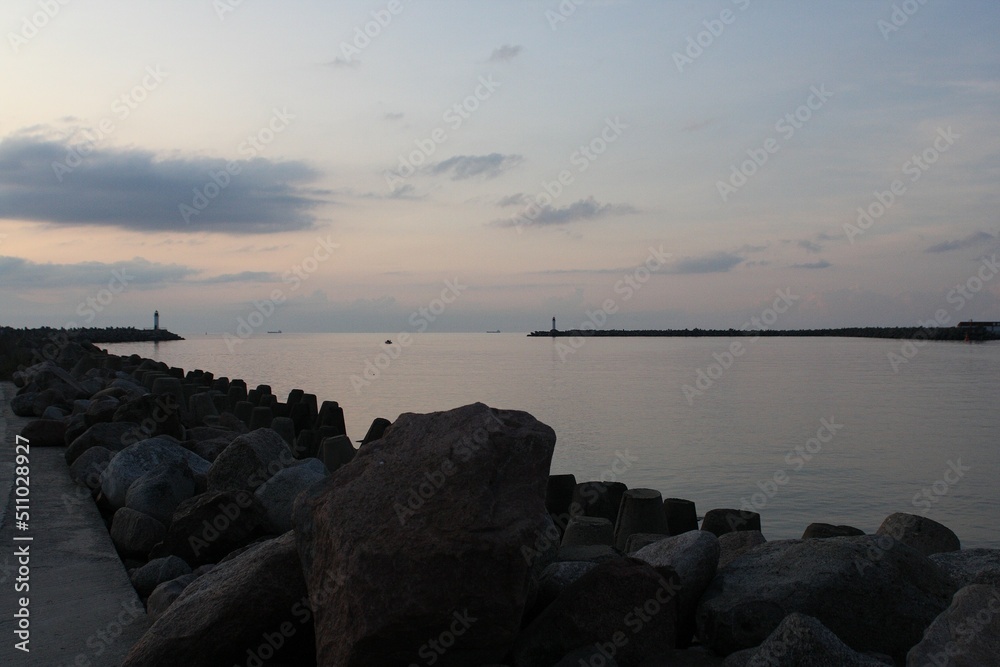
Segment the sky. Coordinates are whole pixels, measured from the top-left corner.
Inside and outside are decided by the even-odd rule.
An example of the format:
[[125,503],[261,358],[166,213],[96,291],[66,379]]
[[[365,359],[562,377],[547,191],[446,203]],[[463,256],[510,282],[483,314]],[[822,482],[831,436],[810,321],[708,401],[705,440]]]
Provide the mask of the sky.
[[257,0],[5,0],[0,12],[0,326],[151,326],[155,308],[165,329],[183,332],[519,331],[558,328],[739,328],[762,318],[773,328],[955,324],[961,319],[1000,320],[1000,188],[1000,5],[992,0],[849,0],[825,3],[772,0],[613,1]]

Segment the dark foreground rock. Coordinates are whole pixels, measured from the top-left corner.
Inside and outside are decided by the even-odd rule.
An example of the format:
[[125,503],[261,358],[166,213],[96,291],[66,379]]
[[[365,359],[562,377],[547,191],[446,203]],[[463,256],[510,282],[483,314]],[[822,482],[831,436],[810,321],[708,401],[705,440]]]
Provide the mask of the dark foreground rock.
[[1000,587],[1000,549],[977,548],[950,552],[944,552],[932,555],[930,559],[943,571],[956,589],[973,584],[987,584]]
[[[129,653],[122,667],[218,667],[223,665],[268,663],[276,654],[288,664],[312,664],[312,634],[306,591],[293,535],[289,533],[261,544],[194,580],[156,621]],[[277,651],[271,640],[276,634],[283,638]]]
[[514,667],[549,667],[579,647],[587,647],[614,660],[620,667],[639,667],[643,659],[675,648],[676,602],[680,589],[679,577],[669,568],[655,568],[647,563],[633,558],[620,558],[600,564],[569,585],[519,636],[512,650],[509,662]]
[[[522,554],[549,525],[544,503],[549,465],[555,442],[554,431],[525,412],[490,409],[481,403],[437,414],[402,414],[380,439],[363,446],[354,460],[333,473],[318,494],[301,496],[295,508],[295,532],[316,620],[318,664],[346,667],[384,667],[426,663],[431,657],[439,667],[498,664],[517,633],[528,594],[531,565]],[[443,635],[451,646],[438,653]]]
[[927,665],[949,665],[956,667],[997,664],[1000,659],[1000,588],[982,584],[974,584],[958,590],[947,609],[935,619],[920,642],[910,650],[906,663],[908,667],[923,667]]
[[759,647],[735,654],[725,663],[725,667],[882,667],[893,664],[888,658],[884,660],[857,652],[846,645],[832,632],[815,618],[799,613],[792,613],[787,616]]
[[793,611],[813,616],[855,650],[885,653],[901,662],[929,624],[946,607],[954,590],[944,575],[926,556],[888,537],[865,536],[771,542],[757,547],[720,570],[702,599],[698,612],[698,636],[721,655],[759,645]]

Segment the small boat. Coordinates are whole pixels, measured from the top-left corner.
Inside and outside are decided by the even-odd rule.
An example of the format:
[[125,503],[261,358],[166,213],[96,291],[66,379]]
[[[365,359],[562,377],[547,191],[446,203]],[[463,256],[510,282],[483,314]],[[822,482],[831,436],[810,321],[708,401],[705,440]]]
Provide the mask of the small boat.
[[389,339],[388,338],[385,342],[386,345],[391,345],[392,343],[393,342]]
[[268,334],[281,334],[282,332],[281,330],[278,330],[274,331],[267,331]]
[[498,334],[502,332],[499,330],[490,330],[485,333]]

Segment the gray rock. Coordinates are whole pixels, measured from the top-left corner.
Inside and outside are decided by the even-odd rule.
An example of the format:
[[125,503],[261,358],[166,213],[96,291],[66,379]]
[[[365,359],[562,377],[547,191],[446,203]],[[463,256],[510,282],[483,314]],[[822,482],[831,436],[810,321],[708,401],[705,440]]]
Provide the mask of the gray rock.
[[11,410],[16,416],[23,417],[35,417],[34,405],[37,392],[27,392],[17,394],[11,401]]
[[27,423],[21,431],[20,435],[29,441],[33,447],[60,447],[65,446],[65,435],[68,423],[62,420],[38,419]]
[[628,537],[624,551],[631,556],[637,551],[644,547],[659,541],[670,536],[667,534],[645,533],[634,533]]
[[[798,613],[790,613],[758,648],[749,651],[746,662],[739,662],[747,667],[884,667],[892,664],[855,651],[845,644],[818,620],[810,616]],[[731,667],[728,660],[725,667]]]
[[146,601],[148,620],[153,623],[166,612],[169,607],[173,604],[187,586],[198,578],[198,574],[190,573],[175,578],[157,585]]
[[263,507],[266,515],[269,529],[276,534],[282,534],[292,529],[292,516],[294,504],[298,496],[329,475],[322,461],[314,458],[308,460],[316,463],[305,463],[280,470],[257,489],[254,494]]
[[887,535],[914,548],[927,556],[937,553],[957,551],[961,548],[959,539],[955,533],[945,526],[933,520],[923,516],[904,513],[894,513],[886,518],[876,532],[877,535]]
[[266,519],[263,508],[253,495],[246,491],[216,491],[199,494],[182,502],[174,513],[164,544],[166,553],[177,555],[193,566],[217,562],[233,550],[248,544],[261,535]]
[[95,490],[101,487],[101,476],[114,455],[113,451],[101,446],[95,446],[88,449],[75,460],[70,467],[70,476],[74,483]]
[[932,561],[915,550],[884,535],[770,542],[750,551],[719,570],[698,607],[698,633],[703,642],[722,655],[759,645],[792,611],[814,616],[854,650],[882,652],[901,662],[909,648],[919,641],[925,628],[946,606],[954,590]]
[[89,427],[71,441],[64,453],[67,463],[71,464],[81,455],[90,448],[96,446],[101,446],[113,452],[118,452],[134,442],[132,438],[141,433],[139,424],[132,422],[117,422],[113,423],[100,423]]
[[85,423],[89,426],[99,423],[111,422],[120,403],[118,399],[111,397],[105,397],[99,400],[92,400],[84,412]]
[[[295,506],[295,532],[315,615],[318,664],[411,664],[424,644],[457,623],[463,629],[439,665],[487,665],[501,660],[518,631],[533,567],[522,554],[551,524],[544,505],[549,465],[556,437],[552,429],[524,412],[492,409],[480,403],[438,413],[401,415],[378,441],[366,444],[350,464],[338,468],[319,494],[303,494]],[[467,616],[478,620],[469,626]]]
[[244,490],[253,492],[273,475],[292,464],[295,460],[288,446],[279,434],[269,428],[261,428],[237,437],[216,458],[208,472],[208,489],[215,491],[229,491]]
[[178,557],[172,555],[152,560],[132,572],[130,578],[133,587],[142,599],[148,598],[158,585],[183,575],[191,573],[191,568],[187,563]]
[[590,561],[563,561],[550,564],[544,568],[539,579],[534,612],[531,617],[537,616],[539,612],[550,604],[571,584],[596,567],[598,563]]
[[987,584],[1000,587],[1000,549],[977,548],[958,551],[933,554],[930,558],[945,574],[956,589],[973,584]]
[[587,646],[605,649],[605,653],[623,666],[636,666],[646,657],[675,648],[676,598],[680,586],[678,576],[668,568],[656,568],[633,558],[622,558],[598,565],[573,583],[519,634],[511,649],[509,662],[515,667],[538,667],[552,665],[577,648]]
[[701,530],[712,532],[718,537],[730,532],[741,531],[761,531],[760,515],[754,511],[724,508],[709,510],[705,515],[702,522]]
[[[56,406],[49,406],[41,415],[41,419],[56,420],[61,420],[69,414],[63,409]],[[60,443],[64,445],[66,443]]]
[[112,540],[118,552],[124,556],[145,557],[155,545],[163,540],[166,534],[166,529],[163,524],[152,517],[123,506],[116,511],[113,518],[110,532]]
[[825,523],[811,523],[805,530],[801,539],[823,539],[831,537],[839,537],[860,536],[866,534],[861,530],[850,526],[842,525],[836,525]]
[[168,527],[174,513],[180,503],[196,494],[196,482],[193,474],[185,461],[172,460],[166,462],[147,472],[133,482],[126,493],[125,506],[135,510],[152,516]]
[[740,556],[767,542],[761,531],[738,531],[724,534],[719,538],[720,554],[718,567],[722,568]]
[[141,441],[124,449],[114,456],[102,475],[101,482],[102,492],[112,507],[117,508],[125,506],[127,490],[136,480],[164,463],[186,463],[195,475],[206,473],[211,464],[172,440],[164,437],[159,437]]
[[677,646],[683,648],[690,645],[696,626],[696,613],[698,603],[716,573],[721,550],[718,537],[708,531],[695,530],[672,537],[668,537],[643,548],[634,554],[635,558],[646,562],[655,567],[672,567],[680,578],[681,590],[677,600],[678,610]]
[[973,584],[959,590],[954,596],[949,607],[937,617],[926,631],[921,641],[908,652],[906,662],[907,667],[923,667],[927,665],[947,665],[953,667],[970,667],[984,665],[995,665],[1000,657],[1000,588],[983,584]]
[[193,667],[214,667],[220,665],[246,664],[250,655],[266,642],[265,634],[287,627],[282,648],[268,663],[291,664],[314,664],[312,635],[309,631],[306,587],[293,534],[288,533],[246,552],[191,582],[132,648],[122,665],[126,667],[163,667],[181,665]]

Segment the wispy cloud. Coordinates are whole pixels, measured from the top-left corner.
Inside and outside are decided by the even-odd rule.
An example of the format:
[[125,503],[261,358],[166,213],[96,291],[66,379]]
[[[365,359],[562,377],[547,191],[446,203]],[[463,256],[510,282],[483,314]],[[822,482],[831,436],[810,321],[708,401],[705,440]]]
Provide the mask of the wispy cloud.
[[831,265],[828,261],[824,260],[818,260],[820,261],[809,263],[804,263],[792,264],[790,268],[805,269],[824,269],[830,267]]
[[600,203],[592,196],[560,208],[551,205],[531,207],[530,213],[534,214],[537,209],[537,215],[530,216],[525,212],[511,218],[494,220],[491,224],[498,227],[527,226],[558,226],[580,221],[598,219],[618,215],[632,214],[638,212],[633,206],[626,204],[618,204]]
[[389,121],[395,121],[402,120],[405,115],[400,112],[388,112],[383,115],[383,119]]
[[340,69],[345,68],[356,68],[360,66],[360,60],[354,59],[349,60],[340,55],[331,60],[323,64],[329,67]]
[[668,268],[666,272],[678,274],[725,273],[744,261],[743,257],[732,253],[724,252],[718,252],[706,255],[686,258],[679,260]]
[[449,174],[453,180],[463,180],[480,176],[487,179],[494,178],[521,163],[523,159],[522,155],[493,153],[486,155],[457,155],[429,167],[429,172],[436,175]]
[[[63,164],[77,149],[65,139],[23,134],[0,139],[0,218],[77,225],[105,225],[141,231],[252,233],[268,233],[311,228],[314,224],[313,210],[329,191],[311,190],[303,185],[316,179],[320,174],[302,161],[273,161],[261,157],[238,162],[239,173],[227,173],[228,159],[199,157],[162,157],[141,149],[91,146],[79,166],[57,175],[54,165]],[[216,196],[186,222],[181,212],[181,204],[192,206],[195,191],[203,191],[210,184]],[[217,186],[225,178],[212,179],[212,175],[225,174],[229,182],[223,187]]]
[[40,263],[18,257],[0,256],[0,283],[9,288],[32,289],[105,286],[116,276],[130,286],[145,287],[180,282],[198,273],[196,269],[176,264],[165,264],[152,262],[140,257],[119,263],[85,262],[70,264]]
[[945,241],[928,247],[924,252],[933,253],[938,253],[979,246],[997,240],[998,236],[984,231],[978,231],[961,239]]
[[235,283],[245,282],[254,283],[259,283],[274,282],[280,280],[280,275],[269,272],[245,271],[240,273],[230,274],[224,274],[207,278],[191,281],[200,284],[212,284]]
[[489,59],[489,62],[507,62],[512,60],[522,52],[523,47],[519,45],[503,45],[494,49]]

